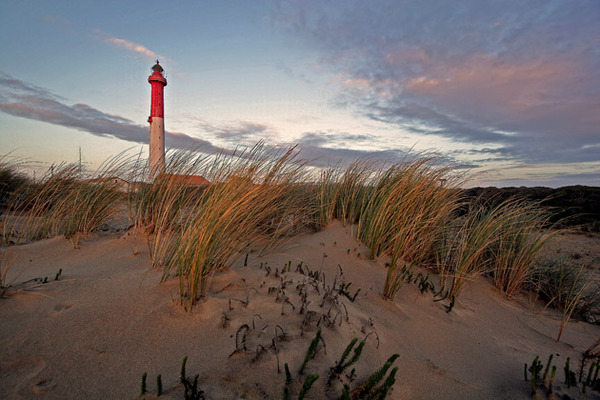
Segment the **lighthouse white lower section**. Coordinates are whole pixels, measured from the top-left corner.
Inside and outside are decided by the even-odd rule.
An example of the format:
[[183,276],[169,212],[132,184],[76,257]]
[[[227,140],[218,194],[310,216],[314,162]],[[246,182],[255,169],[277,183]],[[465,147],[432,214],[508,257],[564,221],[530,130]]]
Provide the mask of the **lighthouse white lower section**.
[[150,124],[150,144],[149,163],[151,176],[155,176],[159,173],[164,172],[165,168],[165,141],[164,118],[152,117],[152,120]]

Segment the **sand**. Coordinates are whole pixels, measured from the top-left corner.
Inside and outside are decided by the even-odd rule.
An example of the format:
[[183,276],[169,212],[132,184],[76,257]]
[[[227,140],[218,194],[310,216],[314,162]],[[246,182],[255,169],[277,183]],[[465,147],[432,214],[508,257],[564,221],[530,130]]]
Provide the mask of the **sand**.
[[[570,321],[559,344],[556,340],[562,314],[526,299],[506,300],[483,278],[469,283],[451,313],[446,313],[442,302],[433,302],[432,294],[421,294],[415,284],[405,284],[394,301],[383,300],[381,294],[386,272],[384,259],[374,261],[365,259],[366,249],[352,237],[351,229],[336,222],[322,231],[294,237],[269,255],[249,254],[247,267],[243,256],[233,266],[215,275],[209,298],[188,313],[179,304],[177,280],[160,283],[161,271],[149,269],[150,260],[143,236],[134,237],[131,231],[98,233],[83,241],[77,251],[61,237],[16,247],[17,260],[9,275],[14,287],[8,298],[0,299],[0,399],[139,399],[142,373],[148,374],[146,399],[156,398],[156,376],[161,373],[164,399],[183,399],[183,386],[178,382],[182,358],[188,356],[186,375],[199,374],[199,385],[207,399],[281,399],[285,382],[284,363],[288,363],[293,377],[291,396],[296,399],[305,375],[317,373],[321,375],[306,399],[338,398],[342,384],[334,378],[331,387],[326,384],[328,373],[352,338],[367,339],[351,388],[357,386],[396,352],[397,380],[388,399],[529,399],[530,386],[523,378],[523,366],[539,354],[544,362],[554,352],[559,368],[555,385],[558,393],[568,393],[563,383],[562,367],[567,357],[578,361],[581,353],[600,337],[600,326]],[[310,342],[320,327],[326,348],[320,348],[302,376],[297,374]],[[323,299],[326,287],[335,281],[351,282],[350,295],[361,289],[354,301],[344,296]],[[325,278],[316,284],[307,276],[308,270],[324,272]],[[29,280],[48,276],[46,285]],[[306,292],[306,305],[302,308],[301,292]],[[60,268],[62,273],[57,282],[53,279]],[[599,398],[596,391],[584,398]]]

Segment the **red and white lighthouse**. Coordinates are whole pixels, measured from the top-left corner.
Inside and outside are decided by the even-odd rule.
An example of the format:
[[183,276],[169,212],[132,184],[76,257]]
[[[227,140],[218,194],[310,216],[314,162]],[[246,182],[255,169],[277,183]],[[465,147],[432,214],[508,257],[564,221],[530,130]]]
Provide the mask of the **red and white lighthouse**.
[[150,137],[149,160],[150,171],[152,176],[165,171],[165,139],[164,116],[164,88],[167,84],[167,80],[163,75],[164,71],[158,60],[152,68],[153,73],[149,76],[148,81],[152,87],[150,115],[148,121],[150,124]]

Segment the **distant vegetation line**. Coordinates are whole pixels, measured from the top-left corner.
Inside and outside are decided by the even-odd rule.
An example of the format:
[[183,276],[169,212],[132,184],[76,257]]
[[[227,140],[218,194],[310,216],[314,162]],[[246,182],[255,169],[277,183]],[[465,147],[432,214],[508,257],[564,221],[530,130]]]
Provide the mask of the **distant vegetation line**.
[[600,232],[600,187],[594,187],[578,185],[562,187],[556,189],[544,187],[509,187],[505,188],[487,187],[480,187],[463,190],[467,201],[487,202],[492,200],[501,202],[513,198],[520,198],[527,201],[534,201],[551,213],[550,221],[564,227],[576,227],[588,232]]

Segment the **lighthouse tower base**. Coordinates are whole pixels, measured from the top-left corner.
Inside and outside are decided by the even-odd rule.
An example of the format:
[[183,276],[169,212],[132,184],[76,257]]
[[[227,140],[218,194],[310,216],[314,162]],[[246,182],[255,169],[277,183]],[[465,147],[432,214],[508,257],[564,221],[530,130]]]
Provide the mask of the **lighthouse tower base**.
[[165,140],[164,119],[159,117],[152,117],[150,125],[150,134],[149,163],[151,175],[155,177],[156,175],[165,171]]

